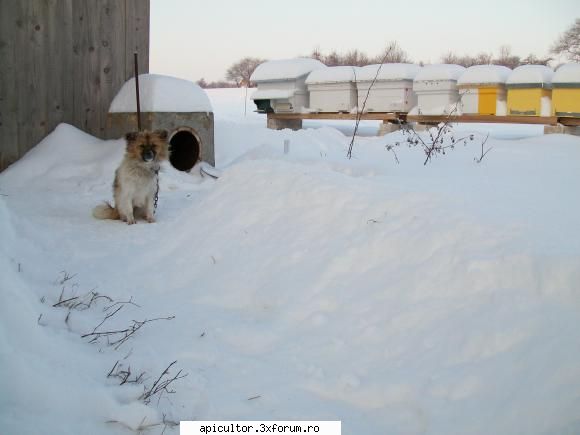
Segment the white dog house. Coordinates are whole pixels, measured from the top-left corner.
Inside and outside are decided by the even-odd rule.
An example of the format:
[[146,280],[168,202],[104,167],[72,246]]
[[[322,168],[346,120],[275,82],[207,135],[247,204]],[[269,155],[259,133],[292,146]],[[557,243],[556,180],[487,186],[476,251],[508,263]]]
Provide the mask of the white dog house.
[[323,68],[328,68],[318,60],[307,58],[297,58],[295,59],[274,60],[263,63],[256,68],[250,79],[257,84],[257,89],[251,97],[257,106],[258,112],[267,113],[299,113],[309,106],[309,97],[305,80],[312,71]]
[[346,66],[337,66],[317,69],[311,72],[306,79],[306,83],[310,96],[309,107],[311,112],[350,112],[357,107],[357,90],[355,81],[356,79],[358,67]]
[[[365,98],[367,98],[364,110],[367,112],[407,112],[417,104],[417,97],[413,90],[413,80],[420,70],[420,66],[412,64],[402,64],[394,63],[380,65],[378,64],[366,66],[359,69],[357,73],[358,106],[361,111]],[[376,76],[376,80],[369,93],[369,89]]]
[[468,68],[459,78],[457,84],[461,98],[461,105],[463,114],[486,115],[494,115],[505,116],[507,112],[506,98],[507,94],[505,82],[511,73],[511,69],[504,66],[496,65],[477,65]]
[[465,72],[466,68],[458,65],[448,64],[437,64],[425,66],[421,69],[416,76],[413,83],[413,90],[417,93],[418,101],[418,106],[417,113],[423,115],[445,115],[451,113],[457,113],[460,108],[458,106],[459,98],[459,94],[457,86],[457,81],[461,75]]
[[[164,129],[169,131],[170,162],[177,170],[188,171],[200,160],[215,165],[214,146],[214,118],[211,104],[204,90],[192,82],[172,77],[152,74],[141,74],[139,78],[140,100],[142,128],[148,130]],[[110,105],[107,123],[108,137],[118,138],[131,131],[137,131],[135,79],[132,78],[124,84]]]

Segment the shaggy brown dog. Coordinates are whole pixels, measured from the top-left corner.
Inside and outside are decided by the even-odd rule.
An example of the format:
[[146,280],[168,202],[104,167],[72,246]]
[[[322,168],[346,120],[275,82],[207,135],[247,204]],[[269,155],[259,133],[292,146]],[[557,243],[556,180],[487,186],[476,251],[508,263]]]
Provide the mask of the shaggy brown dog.
[[161,160],[167,159],[168,151],[167,137],[168,133],[164,130],[157,130],[153,132],[148,131],[127,133],[125,137],[126,141],[126,152],[122,162],[116,171],[113,186],[114,200],[115,204],[114,208],[110,203],[101,204],[93,209],[93,216],[98,219],[120,219],[130,225],[135,223],[137,218],[143,218],[151,223],[155,221],[154,215],[155,201],[158,190],[158,174]]

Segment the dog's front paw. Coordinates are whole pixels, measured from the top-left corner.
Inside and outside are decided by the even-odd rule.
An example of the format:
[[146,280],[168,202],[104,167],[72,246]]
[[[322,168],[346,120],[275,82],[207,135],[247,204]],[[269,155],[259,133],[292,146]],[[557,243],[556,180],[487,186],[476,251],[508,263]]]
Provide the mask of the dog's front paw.
[[155,217],[151,216],[147,216],[149,217],[146,217],[147,222],[150,223],[155,223],[156,221]]
[[136,223],[136,220],[133,218],[128,218],[127,217],[126,222],[128,225],[132,225]]

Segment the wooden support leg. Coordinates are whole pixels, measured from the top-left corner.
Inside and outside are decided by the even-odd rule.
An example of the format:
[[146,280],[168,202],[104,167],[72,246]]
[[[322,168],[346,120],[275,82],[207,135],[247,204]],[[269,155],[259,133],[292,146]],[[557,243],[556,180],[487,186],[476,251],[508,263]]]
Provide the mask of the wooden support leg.
[[400,124],[387,121],[383,121],[380,126],[378,133],[379,136],[382,136],[386,134],[400,130]]
[[546,125],[544,128],[544,134],[568,134],[578,136],[580,136],[580,126],[565,126],[561,124],[555,125]]
[[268,117],[267,120],[267,128],[276,130],[289,129],[294,130],[298,130],[302,129],[302,119],[279,119]]

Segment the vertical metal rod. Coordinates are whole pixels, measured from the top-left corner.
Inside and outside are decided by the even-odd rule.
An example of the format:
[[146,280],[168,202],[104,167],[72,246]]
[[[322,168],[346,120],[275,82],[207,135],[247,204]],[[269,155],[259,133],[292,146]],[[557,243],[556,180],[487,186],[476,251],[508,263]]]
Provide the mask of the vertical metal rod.
[[135,79],[136,95],[137,115],[137,119],[138,131],[142,130],[141,116],[140,103],[139,80],[138,67],[138,53],[134,51],[134,71]]

